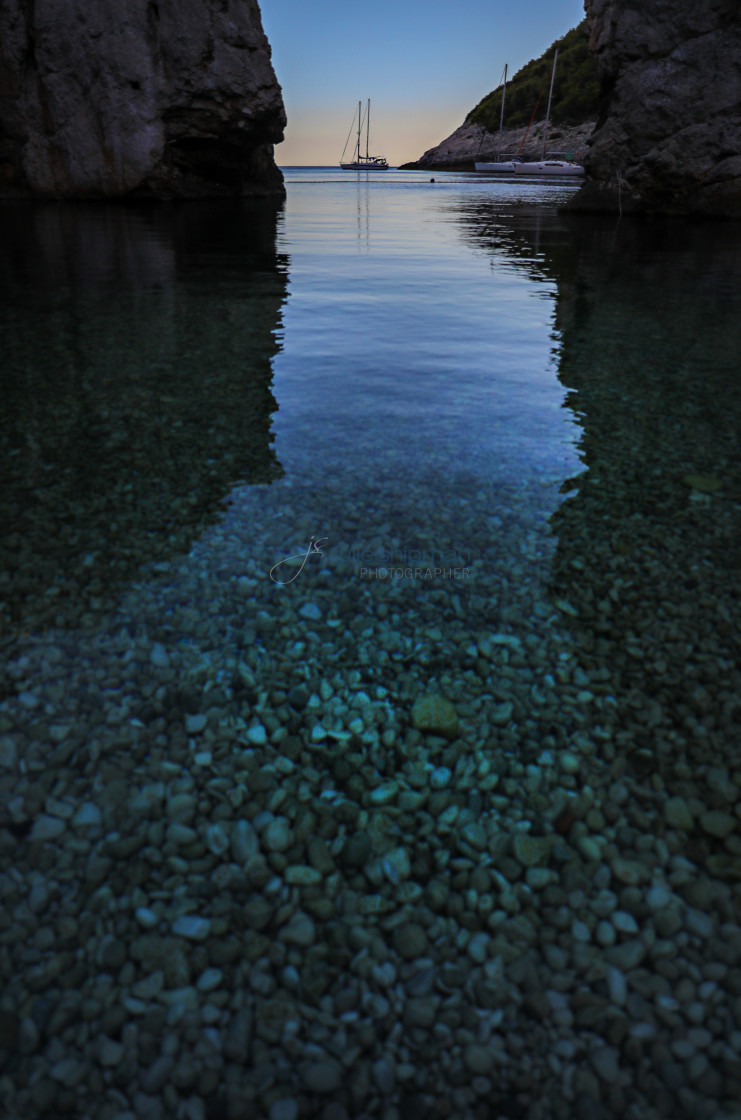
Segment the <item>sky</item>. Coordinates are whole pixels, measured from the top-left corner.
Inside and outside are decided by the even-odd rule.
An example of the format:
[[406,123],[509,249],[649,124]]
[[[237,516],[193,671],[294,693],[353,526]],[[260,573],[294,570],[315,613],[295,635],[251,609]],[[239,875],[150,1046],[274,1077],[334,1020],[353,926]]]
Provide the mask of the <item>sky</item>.
[[283,92],[288,121],[284,142],[275,148],[278,165],[337,165],[359,100],[371,99],[371,154],[384,155],[392,166],[420,158],[423,152],[446,138],[485,95],[500,84],[505,62],[511,75],[582,20],[584,13],[582,0],[259,0],[264,27],[273,51],[273,64]]

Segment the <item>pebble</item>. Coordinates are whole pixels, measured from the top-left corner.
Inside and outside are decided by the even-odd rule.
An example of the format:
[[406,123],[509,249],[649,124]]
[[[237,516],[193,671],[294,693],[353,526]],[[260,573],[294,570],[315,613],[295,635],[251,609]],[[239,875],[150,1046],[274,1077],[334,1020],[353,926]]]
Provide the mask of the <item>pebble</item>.
[[687,907],[684,916],[684,927],[691,934],[703,939],[707,939],[713,936],[714,930],[714,925],[711,917],[706,913],[692,907]]
[[271,820],[261,835],[261,842],[266,849],[271,852],[283,852],[292,846],[295,839],[287,817],[279,816]]
[[98,1039],[97,1050],[97,1056],[100,1064],[105,1067],[112,1067],[118,1065],[122,1058],[124,1053],[124,1048],[122,1044],[104,1035]]
[[452,739],[457,734],[458,726],[458,717],[454,707],[450,701],[443,697],[435,694],[429,694],[419,697],[414,703],[411,714],[412,726],[420,731],[439,735]]
[[200,942],[204,941],[208,938],[211,927],[211,920],[209,919],[190,914],[186,915],[182,915],[174,920],[171,927],[173,933],[190,941]]
[[694,818],[684,798],[680,797],[671,797],[666,802],[664,808],[664,815],[667,822],[672,827],[688,832],[694,831],[695,827],[695,823]]
[[162,668],[167,668],[171,665],[167,651],[163,645],[159,643],[154,643],[150,652],[150,661],[155,667]]
[[450,783],[452,776],[452,771],[447,767],[435,767],[430,775],[430,785],[433,790],[440,790],[446,788]]
[[73,815],[70,822],[73,827],[82,829],[90,827],[95,828],[100,827],[103,821],[101,810],[93,802],[85,802],[78,807]]
[[57,817],[43,814],[36,818],[30,833],[29,838],[31,842],[38,841],[48,841],[57,839],[66,831],[66,825],[65,821]]
[[200,734],[205,730],[207,723],[207,716],[201,712],[196,714],[191,714],[186,716],[185,723],[186,732],[190,735],[196,735]]
[[609,997],[614,1004],[621,1007],[625,1005],[627,994],[627,986],[624,974],[618,969],[609,965],[606,971],[606,975]]
[[254,745],[263,746],[268,742],[268,737],[266,728],[258,722],[247,729],[246,736],[249,742]]
[[398,926],[394,931],[393,938],[395,949],[404,960],[414,960],[424,955],[427,948],[428,940],[424,928],[417,923],[409,922]]
[[619,910],[615,910],[611,916],[611,920],[614,927],[618,932],[629,937],[639,932],[639,927],[634,917],[628,912]]
[[617,1081],[619,1074],[619,1068],[618,1051],[613,1047],[605,1046],[589,1048],[588,1058],[593,1070],[601,1080],[609,1084],[613,1084]]
[[333,1059],[325,1059],[311,1063],[306,1069],[303,1075],[304,1086],[311,1092],[322,1094],[334,1092],[339,1088],[343,1081],[343,1067],[339,1062]]
[[471,1072],[478,1075],[485,1075],[491,1072],[493,1063],[492,1055],[490,1049],[484,1045],[474,1042],[469,1042],[464,1046],[462,1056],[465,1067]]
[[260,850],[260,841],[251,823],[241,817],[232,828],[230,839],[230,850],[232,860],[241,867],[247,864]]
[[724,839],[730,835],[737,827],[737,819],[729,813],[719,810],[710,810],[703,813],[700,817],[700,823],[703,830],[708,834],[718,839]]
[[547,861],[550,850],[549,842],[545,838],[532,836],[524,832],[517,832],[513,841],[513,853],[518,862],[525,867],[534,867]]
[[293,1098],[281,1098],[272,1102],[269,1111],[269,1120],[298,1120],[299,1114],[299,1106],[297,1101]]

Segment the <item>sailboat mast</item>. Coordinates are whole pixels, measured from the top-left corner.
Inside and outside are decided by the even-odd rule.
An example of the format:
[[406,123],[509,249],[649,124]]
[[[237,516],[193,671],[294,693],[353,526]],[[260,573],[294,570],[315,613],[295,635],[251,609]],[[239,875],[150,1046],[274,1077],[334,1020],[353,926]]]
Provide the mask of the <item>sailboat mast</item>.
[[360,156],[360,142],[362,122],[362,116],[361,111],[363,102],[359,101],[358,106],[358,133],[356,147],[356,159],[359,160]]
[[544,134],[542,154],[542,159],[545,159],[547,141],[549,129],[551,104],[555,76],[556,66],[558,55],[558,48],[556,48],[554,58],[549,95]]
[[370,108],[370,99],[368,99],[367,108],[367,121],[366,144],[366,159],[370,158],[369,157],[369,130]]
[[502,101],[501,105],[500,122],[499,138],[497,159],[498,163],[501,159],[501,151],[502,141],[503,123],[504,109],[506,90],[507,74],[508,64],[505,64],[504,72]]

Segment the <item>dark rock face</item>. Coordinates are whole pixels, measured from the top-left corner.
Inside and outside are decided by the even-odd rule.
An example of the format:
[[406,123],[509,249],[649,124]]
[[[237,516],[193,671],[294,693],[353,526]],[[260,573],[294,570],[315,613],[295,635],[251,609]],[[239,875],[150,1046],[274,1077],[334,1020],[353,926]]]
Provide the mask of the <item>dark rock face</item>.
[[690,4],[678,4],[673,0],[585,0],[591,48],[596,54],[603,84],[604,106],[585,164],[590,180],[574,199],[575,209],[617,209],[618,199],[623,209],[741,218],[741,11],[737,0],[695,0]]
[[68,0],[61,6],[53,0],[2,0],[0,7],[0,197],[91,198],[125,196],[186,197],[282,193],[282,177],[273,160],[273,144],[282,140],[285,115],[280,88],[275,78],[256,0]]

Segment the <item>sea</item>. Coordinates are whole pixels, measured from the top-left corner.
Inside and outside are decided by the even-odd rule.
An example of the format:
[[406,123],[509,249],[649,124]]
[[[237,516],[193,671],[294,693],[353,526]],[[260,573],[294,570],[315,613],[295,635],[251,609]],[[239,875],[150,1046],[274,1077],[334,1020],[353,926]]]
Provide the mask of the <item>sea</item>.
[[[578,185],[450,172],[349,172],[327,167],[285,167],[286,199],[156,203],[4,203],[0,209],[0,807],[1,880],[24,932],[8,940],[3,1038],[34,1017],[10,1092],[10,1115],[45,1115],[39,1061],[87,1051],[88,1023],[53,1047],[42,1026],[66,981],[102,1007],[122,999],[138,1023],[152,973],[168,994],[168,1038],[201,1000],[206,1056],[197,1091],[207,1101],[225,1090],[219,1047],[250,1000],[265,1013],[260,1046],[278,1046],[276,984],[292,1009],[283,1066],[233,1089],[266,1110],[277,1098],[272,1077],[299,1093],[302,1117],[335,1089],[346,1115],[365,1115],[360,1083],[344,1088],[334,1066],[355,1047],[356,1013],[340,1016],[331,993],[356,983],[348,962],[371,946],[359,1023],[375,1016],[376,1097],[401,1108],[409,1093],[452,1093],[452,1115],[484,1115],[484,1098],[520,1085],[519,1115],[550,1117],[550,1077],[556,1116],[574,1115],[546,1035],[515,1048],[489,1081],[476,1046],[525,1037],[516,1004],[484,1003],[459,1037],[469,1046],[446,1087],[394,1018],[401,983],[427,995],[443,960],[483,968],[495,988],[513,953],[538,953],[531,931],[547,927],[531,991],[589,985],[603,1002],[618,990],[591,961],[592,899],[611,885],[626,931],[654,921],[641,890],[677,891],[738,942],[741,527],[741,227],[650,216],[580,214],[566,208]],[[714,1050],[686,1093],[679,1078],[661,1080],[662,1115],[717,1116],[733,1088]],[[702,981],[701,919],[675,943],[670,923],[650,964],[662,985]],[[728,1035],[734,988],[716,985],[739,952],[713,948],[711,1033]],[[81,1071],[61,1110],[95,1109],[123,1052],[115,1041],[97,1083]],[[649,1091],[611,1068],[605,1074],[619,1116],[653,1115]],[[627,1010],[667,1047],[680,1028],[635,996]],[[655,933],[615,948],[614,969],[629,971],[653,948]],[[594,1035],[564,1011],[571,1054],[591,1053]],[[300,1001],[322,1009],[304,1065]],[[163,938],[164,962],[141,966],[141,929]],[[105,1116],[128,1107],[132,1070],[116,1080]],[[540,1064],[530,1112],[520,1069],[522,1055]],[[569,903],[579,921],[575,949],[555,909]],[[389,1053],[408,1079],[406,1090],[385,1073]]]

